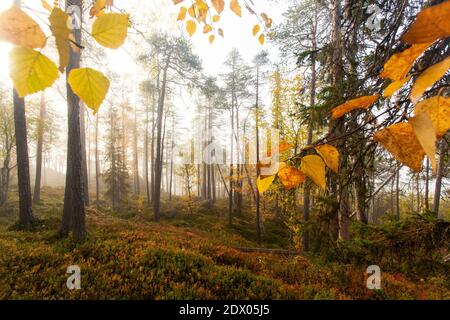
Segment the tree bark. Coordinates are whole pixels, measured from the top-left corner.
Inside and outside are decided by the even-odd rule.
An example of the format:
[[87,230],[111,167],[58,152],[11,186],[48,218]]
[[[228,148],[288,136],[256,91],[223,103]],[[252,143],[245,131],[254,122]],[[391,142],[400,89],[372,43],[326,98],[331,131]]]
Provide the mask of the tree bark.
[[99,209],[100,201],[99,196],[100,198],[100,169],[99,158],[98,139],[99,121],[99,117],[98,112],[96,116],[95,131],[95,171],[96,191],[96,205],[97,209]]
[[[32,223],[34,219],[32,211],[32,204],[30,180],[28,146],[26,120],[25,105],[24,99],[19,97],[15,89],[13,91],[14,118],[15,128],[17,163],[18,184],[19,194],[19,225],[22,227],[27,227]],[[21,0],[14,0],[14,5],[20,7],[21,7]]]
[[157,128],[156,147],[155,175],[154,193],[153,206],[153,220],[157,222],[160,220],[160,209],[161,201],[160,203],[161,189],[162,167],[162,155],[163,147],[162,149],[163,119],[164,107],[166,91],[167,81],[167,76],[170,60],[170,54],[166,60],[164,68],[163,73],[162,85],[158,103],[157,117],[156,124]]
[[441,141],[440,144],[439,157],[439,161],[436,175],[435,190],[433,206],[433,210],[437,215],[439,219],[444,219],[444,212],[440,210],[440,200],[441,196],[442,180],[444,172],[444,166],[445,164],[444,160],[444,156],[446,152],[445,141]]
[[[71,86],[67,83],[66,85],[67,91],[68,115],[68,137],[67,160],[67,168],[64,206],[62,224],[60,230],[60,235],[66,235],[71,230],[75,241],[79,241],[83,240],[86,234],[85,219],[85,201],[84,180],[82,154],[81,129],[80,124],[80,99],[72,90]],[[68,76],[71,70],[80,67],[80,53],[75,51],[70,48],[70,59],[69,64],[66,69],[66,75]],[[71,6],[78,6],[82,10],[82,0],[68,0],[66,3],[66,10]],[[81,28],[73,30],[76,43],[81,43]]]
[[41,184],[42,168],[43,146],[44,126],[46,115],[45,96],[43,91],[41,94],[40,109],[40,113],[37,128],[37,140],[36,161],[36,165],[35,180],[33,200],[34,203],[39,204],[41,199],[40,195],[41,193]]

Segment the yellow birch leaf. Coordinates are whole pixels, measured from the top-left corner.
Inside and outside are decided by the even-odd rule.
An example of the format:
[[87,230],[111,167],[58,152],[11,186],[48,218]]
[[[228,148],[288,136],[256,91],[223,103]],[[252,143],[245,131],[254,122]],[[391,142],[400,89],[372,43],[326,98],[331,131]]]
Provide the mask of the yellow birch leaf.
[[420,43],[433,42],[438,39],[445,38],[450,36],[450,1],[444,1],[443,3],[421,10],[417,16],[414,22],[405,35],[404,34],[403,40],[408,43]]
[[348,101],[345,103],[337,107],[333,108],[331,112],[332,114],[332,119],[337,119],[341,117],[347,113],[356,109],[366,109],[372,105],[379,99],[379,95],[375,93],[375,95],[368,96],[364,96]]
[[177,21],[181,21],[185,20],[187,11],[187,8],[183,6],[180,9],[177,19]]
[[289,190],[295,188],[304,183],[306,177],[304,173],[301,171],[293,167],[288,166],[284,166],[279,170],[278,175],[278,177],[280,180],[285,189]]
[[392,154],[397,160],[411,168],[413,170],[417,172],[421,171],[423,159],[425,154],[418,140],[410,123],[398,123],[378,131],[374,135],[374,140],[382,144],[384,148]]
[[0,40],[8,42],[20,47],[29,48],[44,48],[46,41],[46,37],[39,25],[28,15],[14,4],[10,9],[3,11],[0,15]]
[[307,176],[312,179],[314,183],[323,189],[327,188],[326,187],[325,170],[325,164],[321,157],[316,155],[311,155],[301,158],[301,171]]
[[331,145],[325,144],[326,145],[317,146],[315,149],[321,156],[325,162],[325,163],[333,172],[338,173],[339,163],[339,152],[337,148]]
[[56,46],[58,51],[59,57],[59,71],[64,72],[65,67],[69,64],[69,47],[68,45],[69,35],[71,32],[68,27],[67,22],[69,18],[68,14],[56,7],[52,11],[52,12],[49,18],[50,24],[50,28],[55,38],[56,42]]
[[263,45],[264,45],[265,42],[265,38],[264,34],[262,34],[258,37],[260,38],[258,39],[260,44]]
[[186,29],[190,37],[192,37],[195,32],[196,32],[197,26],[196,22],[192,20],[188,20],[186,23]]
[[436,172],[437,165],[436,164],[436,133],[430,118],[427,113],[422,112],[411,118],[408,121],[411,125],[417,138],[419,142],[429,159],[434,172]]
[[257,187],[260,194],[261,194],[268,190],[275,178],[275,174],[264,178],[258,177],[257,182]]
[[260,29],[260,25],[258,24],[257,24],[253,27],[252,32],[253,36],[255,36],[259,33]]
[[203,29],[203,33],[210,33],[213,29],[211,25],[207,24],[206,23]]
[[434,96],[434,97],[421,101],[415,106],[414,110],[414,114],[417,115],[421,113],[426,113],[430,118],[436,133],[438,139],[441,139],[450,129],[450,97]]
[[401,52],[393,54],[385,64],[382,73],[380,74],[380,78],[388,78],[395,81],[402,80],[411,69],[419,56],[423,54],[424,51],[433,43],[426,43],[422,44],[415,44]]
[[424,71],[417,79],[413,85],[410,98],[413,103],[415,103],[418,101],[425,91],[432,87],[439,79],[443,77],[450,67],[450,57],[445,58],[447,59],[435,64]]
[[213,43],[215,39],[215,35],[210,35],[209,38],[209,43],[212,44],[213,44]]
[[231,0],[230,4],[230,8],[237,16],[242,17],[242,14],[241,7],[238,0]]
[[220,15],[215,15],[212,17],[212,21],[216,23],[220,21]]
[[95,115],[97,113],[108,92],[110,84],[110,81],[100,72],[90,68],[79,68],[71,70],[68,76],[68,82],[73,91],[89,108],[93,110]]
[[400,80],[394,81],[390,84],[386,88],[383,93],[383,97],[385,97],[386,98],[391,96],[405,85],[411,78],[411,75]]
[[224,9],[225,4],[224,0],[211,0],[212,3],[216,11],[220,14]]
[[92,29],[92,35],[95,40],[101,45],[108,48],[112,49],[116,49],[120,47],[124,42],[126,38],[128,30],[129,18],[129,14],[108,13],[99,17],[94,23]]
[[58,70],[55,64],[45,56],[39,52],[29,48],[13,48],[10,53],[9,57],[10,63],[10,76],[13,81],[15,89],[20,97],[24,97],[31,94],[41,91],[51,86],[58,77]]

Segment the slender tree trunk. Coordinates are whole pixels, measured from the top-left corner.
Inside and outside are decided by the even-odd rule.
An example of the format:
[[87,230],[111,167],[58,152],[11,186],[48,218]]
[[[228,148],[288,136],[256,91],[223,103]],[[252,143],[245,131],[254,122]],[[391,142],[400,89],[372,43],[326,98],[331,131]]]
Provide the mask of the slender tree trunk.
[[435,190],[433,206],[433,210],[437,215],[439,219],[444,219],[444,212],[440,210],[440,200],[441,196],[442,180],[444,172],[444,164],[445,166],[444,157],[446,152],[445,141],[441,141],[440,143],[439,154],[439,161],[436,175]]
[[134,159],[134,181],[135,187],[134,189],[135,195],[140,195],[140,182],[139,171],[138,142],[138,138],[137,117],[137,110],[135,105],[134,116],[134,143],[133,147]]
[[427,156],[426,163],[426,170],[425,185],[425,189],[424,202],[425,210],[428,211],[429,209],[429,166],[430,166],[428,157]]
[[[29,161],[27,131],[26,122],[25,103],[24,99],[19,97],[15,89],[13,92],[14,118],[15,128],[17,161],[18,186],[19,192],[19,224],[23,227],[29,226],[33,221],[31,190],[30,182]],[[20,7],[21,7],[21,0],[14,0],[14,5]]]
[[[256,93],[255,116],[256,143],[256,179],[258,179],[260,175],[260,152],[259,129],[259,68],[257,67]],[[257,187],[256,190],[256,223],[257,239],[259,246],[261,243],[261,227],[260,204],[260,193]]]
[[17,163],[18,184],[19,194],[19,223],[21,227],[28,227],[33,221],[31,189],[30,183],[29,162],[26,121],[25,108],[25,103],[24,99],[19,97],[16,91],[14,89],[14,113],[15,129],[16,141]]
[[149,142],[149,108],[147,105],[146,110],[145,133],[144,142],[144,167],[145,183],[146,189],[147,201],[150,205],[151,200],[149,180],[149,152],[148,148]]
[[80,129],[81,145],[82,167],[83,179],[84,193],[84,197],[85,205],[88,206],[89,204],[88,178],[87,160],[86,143],[86,136],[85,113],[85,106],[81,101],[80,104],[79,108],[80,112]]
[[397,220],[400,220],[400,192],[399,188],[400,178],[400,170],[397,174],[396,179],[396,214]]
[[234,150],[234,93],[232,96],[231,117],[231,130],[230,159],[230,172],[229,193],[228,224],[231,228],[232,225],[233,211],[233,199],[234,185],[233,181],[234,177],[234,165],[233,160],[234,154],[233,156]]
[[100,173],[99,154],[98,143],[99,123],[99,116],[98,112],[96,116],[95,131],[95,171],[96,191],[96,205],[97,209],[99,209],[100,201]]
[[[71,228],[75,241],[81,241],[86,236],[85,217],[85,199],[81,136],[80,119],[80,99],[73,92],[71,87],[67,82],[68,125],[67,171],[63,216],[60,234],[65,236]],[[79,68],[80,64],[80,53],[70,48],[70,59],[68,67],[66,69],[66,76],[73,69]],[[82,10],[82,0],[66,0],[66,10],[71,6],[78,6]],[[81,44],[81,28],[73,30],[75,41]]]
[[40,108],[40,112],[37,129],[37,142],[36,159],[36,163],[35,182],[34,189],[33,202],[37,204],[40,203],[41,185],[42,168],[43,146],[44,125],[46,116],[45,96],[43,91],[41,94]]
[[170,55],[167,59],[163,72],[162,86],[158,104],[157,119],[156,121],[157,125],[156,152],[155,180],[154,194],[153,205],[153,221],[160,221],[160,201],[161,189],[162,167],[162,138],[164,105],[165,99],[167,80],[167,74],[169,66],[170,60]]

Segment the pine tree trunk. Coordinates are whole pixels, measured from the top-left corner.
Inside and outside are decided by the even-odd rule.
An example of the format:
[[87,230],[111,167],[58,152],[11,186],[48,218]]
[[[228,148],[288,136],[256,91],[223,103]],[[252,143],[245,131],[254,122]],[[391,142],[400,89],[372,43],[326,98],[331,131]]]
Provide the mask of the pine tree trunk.
[[441,141],[440,143],[439,154],[439,161],[436,175],[435,190],[433,206],[433,210],[437,215],[439,219],[444,219],[444,212],[440,210],[440,203],[442,184],[442,180],[444,172],[444,164],[445,166],[444,157],[446,152],[445,141]]
[[[258,179],[260,175],[260,152],[259,129],[259,68],[257,68],[256,94],[255,114],[256,146],[256,179]],[[261,226],[260,203],[260,193],[257,187],[256,190],[256,221],[257,241],[260,246],[261,244]]]
[[[24,99],[19,97],[15,89],[13,92],[14,118],[15,127],[17,162],[18,185],[19,193],[19,225],[22,227],[27,227],[33,222],[32,203],[30,182],[29,161],[27,131],[26,122],[25,103]],[[21,0],[14,0],[14,5],[20,7],[21,7]]]
[[135,112],[134,122],[133,149],[134,159],[133,163],[134,169],[134,186],[135,184],[134,191],[135,195],[140,195],[140,187],[139,166],[138,145],[138,137],[137,118],[137,114],[136,105],[135,107],[134,114]]
[[157,118],[156,122],[157,126],[156,148],[155,173],[154,193],[153,206],[153,220],[157,222],[160,220],[160,204],[161,206],[160,198],[161,194],[162,166],[162,162],[163,150],[162,145],[163,125],[163,121],[164,105],[166,92],[167,78],[167,74],[169,66],[170,60],[170,55],[167,59],[165,67],[163,71],[163,75],[161,91],[158,103]]
[[96,191],[96,206],[99,210],[100,200],[100,172],[99,156],[98,141],[99,119],[99,117],[98,112],[96,116],[95,131],[95,171]]
[[32,203],[30,180],[28,147],[25,108],[25,103],[24,99],[19,97],[15,89],[13,93],[15,130],[16,140],[17,166],[19,197],[19,225],[22,227],[27,227],[33,222]]
[[37,204],[40,203],[41,187],[42,166],[43,148],[43,144],[44,126],[46,115],[45,96],[43,91],[41,94],[40,109],[40,113],[37,128],[37,142],[36,159],[36,163],[35,182],[34,189],[33,202]]
[[84,197],[85,205],[88,206],[89,204],[88,178],[87,158],[86,145],[86,136],[85,113],[85,106],[81,101],[79,106],[80,114],[80,129],[81,145],[82,167],[83,179],[84,193]]
[[[80,99],[73,92],[71,87],[67,82],[68,124],[67,168],[65,194],[62,224],[60,230],[61,235],[65,235],[71,230],[75,241],[79,241],[83,240],[86,234],[85,219],[85,201],[84,180],[82,154],[81,129],[80,124]],[[68,67],[66,69],[66,75],[69,75],[71,70],[80,67],[80,53],[74,51],[70,47],[70,59]],[[82,0],[68,0],[66,3],[66,10],[71,6],[77,6],[82,9]],[[73,30],[75,41],[81,44],[81,29]]]
[[427,156],[426,163],[426,169],[425,186],[424,205],[426,211],[430,210],[429,209],[429,166],[430,166],[428,157]]

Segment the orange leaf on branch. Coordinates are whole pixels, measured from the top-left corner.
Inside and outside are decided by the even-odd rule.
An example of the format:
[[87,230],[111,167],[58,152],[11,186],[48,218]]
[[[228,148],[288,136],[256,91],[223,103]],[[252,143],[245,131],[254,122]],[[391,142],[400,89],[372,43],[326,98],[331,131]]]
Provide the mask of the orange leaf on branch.
[[379,97],[378,93],[374,95],[368,96],[364,96],[348,101],[347,102],[332,109],[331,114],[332,112],[332,119],[334,120],[340,118],[347,113],[356,109],[366,109],[373,105],[379,98]]
[[420,143],[418,140],[410,123],[397,123],[379,131],[374,134],[374,140],[382,144],[384,148],[390,152],[397,160],[411,168],[413,170],[417,172],[421,171],[423,159],[425,155]]

